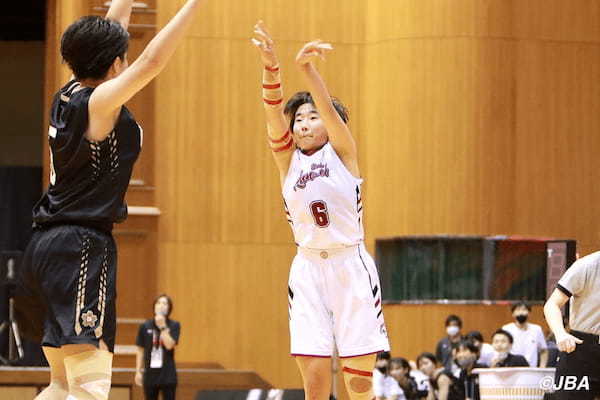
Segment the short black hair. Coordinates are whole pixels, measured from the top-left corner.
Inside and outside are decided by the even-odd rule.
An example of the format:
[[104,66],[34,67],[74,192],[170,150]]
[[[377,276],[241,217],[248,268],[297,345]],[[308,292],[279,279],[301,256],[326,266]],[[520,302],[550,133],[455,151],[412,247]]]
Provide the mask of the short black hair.
[[166,317],[167,318],[170,316],[173,309],[173,304],[172,299],[166,294],[165,293],[158,295],[154,300],[153,304],[153,308],[152,310],[154,314],[154,307],[158,301],[159,299],[164,298],[167,300],[168,306],[168,311]]
[[401,367],[401,368],[408,369],[410,372],[411,368],[410,364],[405,358],[399,357],[397,358],[392,358],[390,361],[390,370],[393,365],[397,365]]
[[389,361],[391,358],[391,353],[388,351],[382,351],[376,354],[376,360],[384,359]]
[[480,354],[480,349],[470,340],[461,340],[456,348],[458,352],[461,348],[469,350],[469,351],[478,355]]
[[116,21],[96,16],[85,16],[72,23],[62,35],[61,44],[61,54],[64,61],[68,64],[76,79],[104,79],[114,61],[118,57],[123,60],[128,49],[129,35],[122,25]]
[[456,315],[452,315],[454,314],[450,315],[446,318],[445,325],[446,327],[450,325],[451,322],[457,322],[458,325],[461,329],[462,327],[462,322],[461,318]]
[[511,307],[511,313],[515,311],[515,309],[516,309],[520,307],[525,307],[530,313],[532,310],[532,309],[530,305],[526,302],[524,301],[520,301],[516,303],[514,303]]
[[511,333],[503,329],[499,329],[493,333],[492,338],[498,334],[505,335],[508,339],[511,344],[515,343],[514,342],[514,339]]
[[[299,107],[307,103],[311,104],[316,107],[313,97],[308,91],[302,91],[294,94],[287,102],[284,108],[284,113],[290,120],[289,127],[290,133],[293,133],[293,129],[295,121],[295,115]],[[347,109],[340,100],[334,97],[331,97],[332,103],[337,112],[346,124],[349,120],[349,114]]]
[[480,342],[484,342],[483,336],[482,336],[481,332],[477,331],[471,331],[465,335],[466,339],[471,340],[471,341],[476,340]]
[[436,357],[433,353],[427,352],[423,352],[417,357],[416,362],[416,363],[419,368],[420,361],[424,359],[428,359],[435,365],[439,364],[438,363],[438,361]]

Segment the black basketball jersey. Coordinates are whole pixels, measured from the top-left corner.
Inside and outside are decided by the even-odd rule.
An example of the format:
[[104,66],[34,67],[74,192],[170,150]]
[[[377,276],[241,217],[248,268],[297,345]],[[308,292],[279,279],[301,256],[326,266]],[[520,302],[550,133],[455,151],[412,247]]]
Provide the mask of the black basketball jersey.
[[106,139],[100,142],[89,141],[85,136],[89,121],[88,103],[94,88],[83,87],[73,79],[55,95],[50,113],[49,143],[50,147],[50,184],[47,191],[35,206],[33,212],[34,222],[39,225],[62,223],[84,224],[110,230],[113,223],[121,222],[127,218],[127,208],[124,199],[129,183],[133,167],[141,149],[143,132],[127,108],[123,106],[113,130]]

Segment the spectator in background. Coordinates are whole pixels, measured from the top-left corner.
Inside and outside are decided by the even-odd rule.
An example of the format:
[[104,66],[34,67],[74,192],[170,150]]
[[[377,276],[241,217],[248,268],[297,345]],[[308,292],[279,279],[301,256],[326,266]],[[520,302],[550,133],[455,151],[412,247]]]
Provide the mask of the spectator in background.
[[505,330],[499,329],[492,335],[492,344],[495,351],[495,355],[491,362],[490,366],[494,368],[497,367],[530,367],[527,361],[523,356],[510,353],[514,341],[512,335]]
[[482,334],[478,331],[472,331],[466,334],[466,339],[474,343],[480,350],[480,357],[477,361],[478,363],[489,367],[493,358],[495,354],[494,349],[490,343],[485,343]]
[[386,376],[388,372],[389,360],[391,359],[391,355],[389,351],[382,351],[377,354],[376,358],[375,367],[373,371],[372,380],[372,386],[374,395],[376,398],[379,394],[383,394],[384,381]]
[[537,367],[539,362],[539,366],[543,368],[547,366],[548,357],[547,344],[541,326],[527,322],[531,308],[527,303],[523,302],[515,303],[511,308],[512,314],[516,321],[505,325],[501,328],[510,333],[513,337],[514,341],[512,349],[513,353],[524,356],[531,367]]
[[376,367],[373,376],[373,394],[376,400],[406,400],[406,399],[402,390],[394,378],[389,374],[390,368],[390,362],[391,356],[388,351],[377,353],[376,362]]
[[169,318],[173,308],[172,300],[165,294],[161,294],[155,300],[153,306],[154,317],[140,325],[136,341],[137,346],[135,384],[144,387],[145,400],[157,400],[159,392],[162,392],[163,400],[174,400],[177,386],[177,376],[174,358],[174,350],[178,342],[180,334],[180,323]]
[[[404,396],[407,400],[417,400],[423,398],[422,393],[419,393],[416,380],[411,375],[411,367],[408,361],[404,358],[392,358],[390,361],[390,374],[396,381],[403,392]],[[425,391],[425,398],[427,394],[427,391]]]
[[462,320],[457,315],[449,315],[447,318],[445,323],[447,336],[439,341],[436,348],[436,357],[445,368],[451,368],[453,359],[452,358],[453,349],[458,345],[462,338],[461,334],[462,324]]
[[435,356],[431,353],[427,352],[423,352],[416,358],[416,363],[418,370],[428,378],[427,384],[428,388],[428,392],[425,398],[427,400],[437,400],[436,392],[438,388],[437,385],[437,380],[438,376],[443,370],[443,368],[438,369],[438,362]]
[[462,340],[454,350],[454,357],[455,361],[451,369],[445,369],[437,376],[438,400],[480,400],[478,375],[472,373],[473,369],[478,368],[485,368],[485,366],[477,363],[479,356],[479,348],[469,341]]

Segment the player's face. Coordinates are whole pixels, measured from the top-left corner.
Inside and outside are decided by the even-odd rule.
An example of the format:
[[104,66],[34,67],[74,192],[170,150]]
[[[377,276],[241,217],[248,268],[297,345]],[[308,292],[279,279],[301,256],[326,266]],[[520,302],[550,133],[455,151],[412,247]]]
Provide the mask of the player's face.
[[155,314],[161,314],[165,315],[168,313],[169,309],[169,305],[168,300],[164,297],[160,297],[156,302],[154,306],[154,307]]
[[322,120],[315,107],[309,103],[305,103],[298,108],[296,112],[293,128],[293,134],[296,145],[302,150],[307,151],[318,149],[328,142],[328,135]]
[[507,353],[509,352],[511,347],[509,339],[503,334],[496,334],[493,338],[492,345],[495,351],[499,353]]

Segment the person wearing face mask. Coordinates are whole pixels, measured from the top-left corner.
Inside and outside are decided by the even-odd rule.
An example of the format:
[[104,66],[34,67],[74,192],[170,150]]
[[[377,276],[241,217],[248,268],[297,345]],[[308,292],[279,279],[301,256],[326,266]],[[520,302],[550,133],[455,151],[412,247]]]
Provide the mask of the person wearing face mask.
[[514,342],[512,348],[513,353],[524,356],[531,367],[538,367],[538,359],[539,361],[539,367],[544,368],[547,366],[548,357],[547,344],[541,326],[528,322],[528,318],[531,308],[526,302],[519,302],[512,305],[511,310],[512,314],[516,321],[505,325],[501,328],[508,332],[513,336]]
[[375,367],[373,371],[372,385],[373,389],[373,394],[376,400],[403,400],[404,396],[401,389],[395,381],[393,377],[389,376],[391,355],[388,351],[377,353]]
[[501,367],[530,367],[527,361],[523,356],[512,354],[511,349],[514,341],[512,335],[505,330],[499,329],[492,335],[492,345],[495,351],[495,354],[491,361],[490,367],[494,368]]
[[177,376],[174,358],[174,350],[178,342],[180,334],[180,323],[169,318],[173,308],[173,304],[171,298],[165,294],[161,294],[154,300],[153,307],[154,317],[140,325],[136,341],[137,349],[135,383],[144,388],[145,400],[157,400],[160,391],[164,400],[174,400],[177,386]]
[[436,357],[445,368],[451,368],[452,364],[452,351],[462,339],[461,333],[462,323],[461,318],[455,315],[449,315],[445,322],[447,336],[439,341],[436,348]]
[[476,368],[486,368],[486,366],[477,363],[479,356],[479,348],[473,343],[463,339],[453,351],[454,361],[450,369],[446,368],[438,376],[436,381],[438,389],[438,400],[480,400],[479,389],[478,375],[471,372]]

